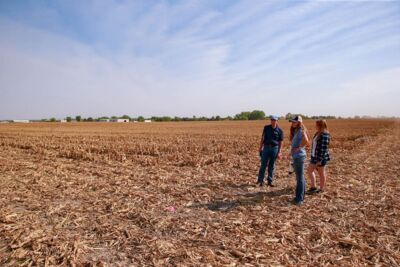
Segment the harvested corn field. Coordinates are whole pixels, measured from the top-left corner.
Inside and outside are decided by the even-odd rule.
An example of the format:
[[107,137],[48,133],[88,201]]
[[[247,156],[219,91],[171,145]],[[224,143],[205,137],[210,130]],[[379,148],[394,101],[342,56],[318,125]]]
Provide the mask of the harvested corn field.
[[[288,174],[289,164],[287,159],[278,160],[275,173],[277,188],[255,186],[259,166],[258,147],[263,125],[268,122],[198,122],[135,124],[92,123],[35,123],[27,125],[9,124],[0,126],[0,266],[282,266],[340,266],[380,265],[385,266],[400,266],[400,125],[398,121],[384,120],[331,120],[328,124],[332,139],[327,190],[324,194],[306,196],[304,206],[294,206],[290,202],[294,195],[295,177]],[[286,135],[283,152],[288,155],[289,122],[279,121]],[[313,133],[313,121],[306,121],[306,126]]]

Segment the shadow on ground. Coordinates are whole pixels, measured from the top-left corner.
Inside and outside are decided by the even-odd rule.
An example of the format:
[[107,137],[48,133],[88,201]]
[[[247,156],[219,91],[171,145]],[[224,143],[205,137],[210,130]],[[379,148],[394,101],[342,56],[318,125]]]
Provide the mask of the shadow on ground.
[[[292,194],[292,188],[284,188],[279,190],[264,192],[255,192],[239,194],[235,194],[240,198],[231,200],[215,200],[207,203],[201,204],[195,204],[190,206],[190,208],[198,209],[205,208],[214,211],[226,212],[242,206],[254,206],[263,202],[267,199],[269,199],[285,195],[289,195]],[[248,184],[245,185],[248,186]]]

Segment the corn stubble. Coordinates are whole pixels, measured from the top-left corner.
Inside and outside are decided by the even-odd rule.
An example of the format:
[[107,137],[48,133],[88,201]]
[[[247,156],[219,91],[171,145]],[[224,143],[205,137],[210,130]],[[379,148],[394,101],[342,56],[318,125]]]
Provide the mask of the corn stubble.
[[[299,207],[291,205],[295,183],[294,175],[288,175],[289,164],[285,158],[276,164],[276,188],[260,188],[254,186],[259,166],[257,147],[264,122],[212,122],[132,124],[93,123],[0,125],[0,266],[283,266],[311,266],[366,265],[399,266],[400,258],[399,174],[400,132],[399,121],[381,120],[337,120],[328,122],[333,139],[327,193],[306,197],[305,204]],[[288,134],[289,123],[281,121],[281,125]],[[287,154],[288,142],[286,138],[283,152]],[[313,130],[313,122],[306,122],[309,129]]]

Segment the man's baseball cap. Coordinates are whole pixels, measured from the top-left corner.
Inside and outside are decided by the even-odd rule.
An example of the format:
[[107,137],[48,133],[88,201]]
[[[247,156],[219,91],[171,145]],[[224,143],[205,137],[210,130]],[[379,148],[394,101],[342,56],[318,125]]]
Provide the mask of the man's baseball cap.
[[277,117],[279,116],[271,115],[270,118],[270,120],[278,121],[279,118]]

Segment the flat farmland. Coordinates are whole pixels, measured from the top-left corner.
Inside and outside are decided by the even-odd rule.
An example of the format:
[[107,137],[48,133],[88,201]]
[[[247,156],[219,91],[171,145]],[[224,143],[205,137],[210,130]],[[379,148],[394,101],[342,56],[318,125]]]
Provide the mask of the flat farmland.
[[[328,167],[327,193],[306,197],[304,205],[298,207],[289,203],[294,196],[295,176],[289,173],[289,162],[286,158],[277,162],[275,175],[277,188],[255,187],[259,166],[258,147],[263,126],[269,121],[184,122],[152,123],[56,123],[0,124],[0,266],[283,266],[352,266],[367,265],[400,266],[400,122],[393,120],[329,120],[328,124],[332,137],[331,151],[332,159]],[[286,157],[289,153],[289,122],[279,121],[286,135],[283,152]],[[310,132],[314,132],[314,120],[305,122]]]

